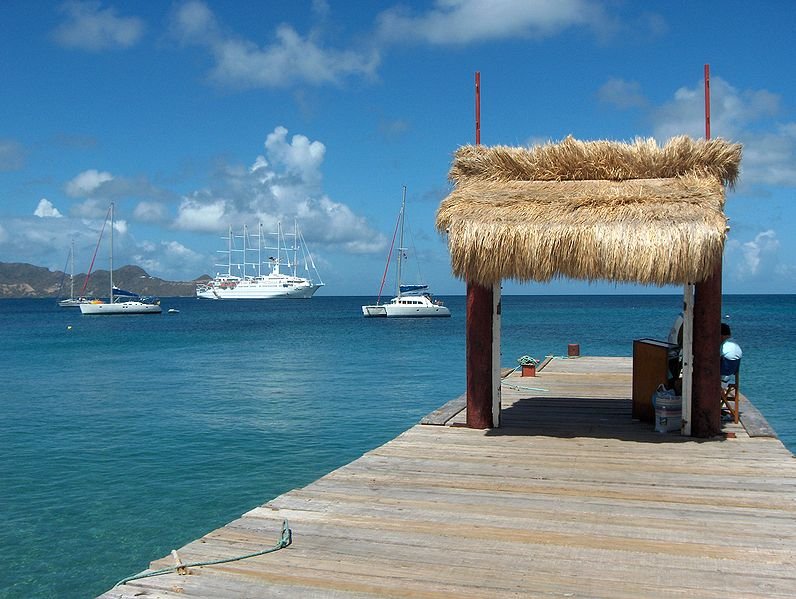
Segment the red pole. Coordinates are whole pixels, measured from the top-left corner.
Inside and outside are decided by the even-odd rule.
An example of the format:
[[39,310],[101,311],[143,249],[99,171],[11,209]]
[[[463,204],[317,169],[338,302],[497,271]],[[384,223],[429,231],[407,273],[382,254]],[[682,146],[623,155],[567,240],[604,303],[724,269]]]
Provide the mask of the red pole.
[[704,76],[705,98],[705,139],[711,139],[710,122],[710,69],[709,64],[704,64]]
[[[720,362],[719,355],[722,288],[722,260],[720,259],[713,272],[706,280],[695,284],[693,342],[693,363],[694,373],[692,385],[692,436],[706,438],[721,434],[720,383]],[[710,140],[710,115],[709,64],[704,66],[705,88],[705,137]]]
[[475,144],[480,146],[480,76],[480,72],[476,72],[475,75]]
[[[492,400],[492,325],[493,289],[468,281],[467,286],[466,315],[467,424],[468,428],[483,429],[493,427]],[[480,146],[480,72],[475,72],[475,144]]]

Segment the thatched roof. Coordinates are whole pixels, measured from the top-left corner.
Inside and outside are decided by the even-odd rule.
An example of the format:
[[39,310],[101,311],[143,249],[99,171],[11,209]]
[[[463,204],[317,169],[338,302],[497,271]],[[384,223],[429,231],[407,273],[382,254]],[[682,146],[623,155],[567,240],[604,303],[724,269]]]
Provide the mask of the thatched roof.
[[724,185],[733,185],[738,175],[742,146],[719,139],[701,141],[678,136],[661,147],[653,140],[638,140],[629,144],[605,141],[583,142],[568,138],[560,143],[527,148],[464,146],[457,151],[449,176],[455,187],[437,211],[437,230],[447,235],[455,275],[487,286],[507,278],[522,281],[547,281],[559,277],[664,285],[704,281],[722,255],[727,227],[724,212]]

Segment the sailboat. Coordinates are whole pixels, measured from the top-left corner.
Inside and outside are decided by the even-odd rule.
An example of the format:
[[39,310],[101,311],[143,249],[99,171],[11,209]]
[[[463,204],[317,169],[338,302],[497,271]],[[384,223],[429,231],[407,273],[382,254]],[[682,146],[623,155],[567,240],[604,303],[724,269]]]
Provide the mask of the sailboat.
[[71,244],[68,260],[70,264],[70,296],[59,301],[58,304],[61,307],[78,307],[82,304],[91,302],[91,300],[85,297],[75,297],[74,292],[74,238]]
[[[131,314],[160,314],[162,311],[159,300],[155,298],[142,298],[136,294],[115,287],[113,281],[113,232],[114,204],[111,203],[108,213],[110,220],[110,266],[109,270],[110,282],[110,290],[108,303],[100,300],[94,300],[89,303],[80,304],[81,313],[90,315]],[[108,216],[106,216],[106,224],[108,221]],[[101,231],[100,240],[102,235]]]
[[403,186],[402,202],[396,227],[400,229],[399,245],[396,258],[396,285],[397,295],[388,303],[381,303],[381,295],[395,242],[395,233],[388,255],[384,273],[376,304],[361,306],[364,317],[451,317],[450,310],[440,301],[435,299],[428,290],[428,285],[422,284],[404,284],[402,280],[402,264],[406,254],[406,249],[404,245],[404,227],[406,200],[406,186]]
[[[213,279],[197,284],[196,296],[201,299],[226,300],[245,299],[309,299],[324,284],[321,279],[297,222],[294,222],[294,233],[284,233],[280,222],[275,233],[276,246],[270,247],[263,246],[262,241],[264,237],[262,224],[259,225],[256,247],[249,247],[249,230],[244,226],[243,235],[234,235],[231,226],[226,240],[228,249],[221,252],[227,254],[227,263],[215,265],[226,269],[226,273],[218,273]],[[269,272],[263,273],[263,250],[272,250],[276,254],[268,257]],[[300,276],[298,270],[300,255],[303,260],[305,276]],[[236,249],[234,241],[237,237],[243,239],[242,249]],[[314,272],[314,278],[310,273],[310,266]],[[281,267],[285,267],[286,272],[281,271]],[[292,242],[287,241],[292,237]]]

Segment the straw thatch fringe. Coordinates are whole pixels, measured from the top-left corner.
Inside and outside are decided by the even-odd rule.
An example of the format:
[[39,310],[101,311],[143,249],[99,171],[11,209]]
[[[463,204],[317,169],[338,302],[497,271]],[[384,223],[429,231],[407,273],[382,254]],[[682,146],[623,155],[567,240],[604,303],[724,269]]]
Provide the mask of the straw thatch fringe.
[[472,180],[509,181],[545,180],[550,181],[575,180],[612,180],[670,178],[689,174],[698,175],[711,175],[721,180],[724,185],[733,186],[738,176],[742,146],[719,138],[708,140],[695,140],[685,136],[671,138],[664,146],[659,146],[654,139],[637,139],[631,143],[608,141],[581,141],[568,137],[559,143],[549,143],[531,148],[464,146],[458,149],[448,177],[458,186]]
[[447,235],[454,273],[463,279],[489,286],[505,279],[545,282],[558,277],[663,285],[705,281],[722,256],[727,227],[724,212],[724,185],[734,185],[739,173],[741,146],[719,139],[701,141],[679,136],[660,146],[652,139],[639,139],[629,144],[607,141],[582,142],[569,137],[557,144],[551,143],[532,148],[465,146],[457,151],[449,176],[456,187],[439,207],[436,224],[439,231]]
[[558,277],[663,285],[705,280],[722,254],[726,231],[726,219],[723,212],[724,190],[718,179],[689,176],[669,179],[649,179],[618,182],[608,181],[518,181],[498,183],[489,181],[475,182],[453,191],[442,203],[437,214],[437,228],[447,233],[454,275],[488,286],[504,279],[545,282]]

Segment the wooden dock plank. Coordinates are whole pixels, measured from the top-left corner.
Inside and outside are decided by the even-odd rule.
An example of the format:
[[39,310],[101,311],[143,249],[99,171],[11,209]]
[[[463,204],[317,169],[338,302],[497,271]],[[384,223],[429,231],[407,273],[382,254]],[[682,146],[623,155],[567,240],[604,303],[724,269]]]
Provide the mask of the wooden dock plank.
[[[726,424],[736,438],[699,441],[661,433],[630,418],[631,360],[619,358],[550,359],[536,378],[508,375],[503,385],[502,412],[504,427],[489,432],[450,426],[415,426],[388,443],[304,487],[284,494],[178,550],[184,563],[240,556],[273,545],[286,518],[290,523],[295,543],[279,552],[216,566],[192,567],[189,576],[173,574],[137,580],[107,592],[102,598],[161,597],[309,597],[341,599],[399,597],[430,599],[446,597],[487,598],[553,595],[579,597],[791,597],[796,586],[796,459],[775,437],[751,437],[742,425]],[[439,412],[448,424],[459,422],[466,414],[449,409]],[[151,569],[172,565],[170,555],[151,563]]]

